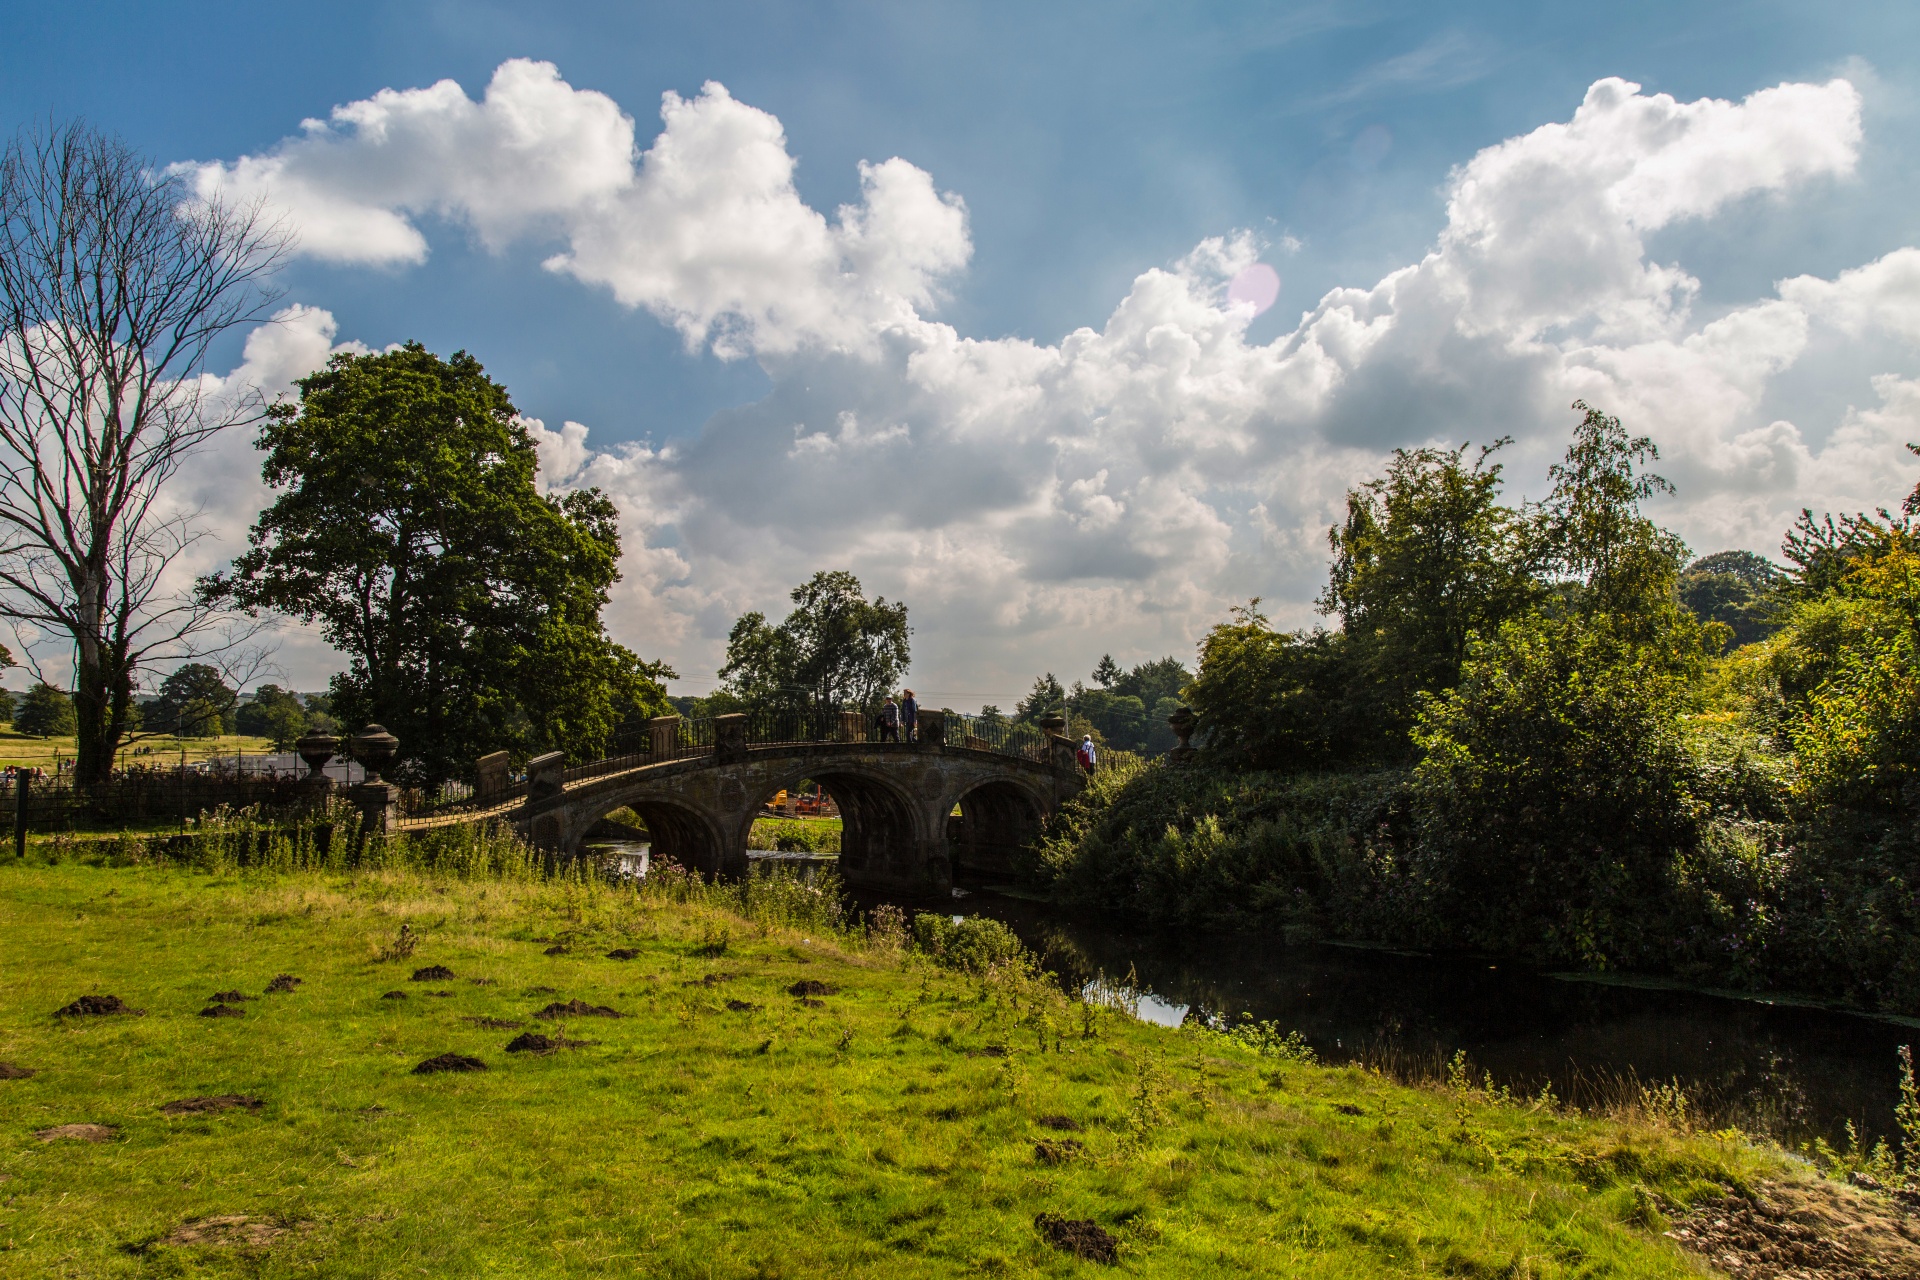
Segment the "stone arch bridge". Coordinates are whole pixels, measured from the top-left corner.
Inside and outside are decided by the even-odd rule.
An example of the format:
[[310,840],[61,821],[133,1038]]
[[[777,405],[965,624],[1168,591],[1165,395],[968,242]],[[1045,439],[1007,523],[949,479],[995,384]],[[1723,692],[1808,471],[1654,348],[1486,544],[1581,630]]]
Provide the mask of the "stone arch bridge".
[[[710,876],[736,877],[747,873],[747,836],[769,797],[808,779],[824,787],[844,819],[839,871],[849,886],[945,895],[956,873],[995,876],[1011,872],[1014,852],[1032,840],[1042,820],[1085,784],[1070,741],[1052,731],[996,742],[958,732],[948,741],[948,716],[922,711],[917,742],[867,742],[860,716],[849,713],[820,740],[754,741],[745,715],[714,717],[710,744],[688,744],[679,716],[653,721],[650,751],[568,769],[558,752],[529,762],[526,783],[506,789],[504,756],[482,761],[480,793],[471,801],[396,819],[401,830],[487,820],[509,820],[541,848],[577,853],[588,830],[609,813],[629,807],[644,819],[655,854]],[[955,729],[967,728],[962,717],[951,717]]]

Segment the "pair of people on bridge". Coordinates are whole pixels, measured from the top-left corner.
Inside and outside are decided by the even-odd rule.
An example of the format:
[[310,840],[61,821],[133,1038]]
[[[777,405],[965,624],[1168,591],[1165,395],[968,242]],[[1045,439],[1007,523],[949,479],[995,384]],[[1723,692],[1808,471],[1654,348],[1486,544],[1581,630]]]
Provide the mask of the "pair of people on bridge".
[[887,697],[879,715],[880,741],[914,741],[917,717],[917,703],[912,689],[904,689],[902,702],[896,703],[891,696]]

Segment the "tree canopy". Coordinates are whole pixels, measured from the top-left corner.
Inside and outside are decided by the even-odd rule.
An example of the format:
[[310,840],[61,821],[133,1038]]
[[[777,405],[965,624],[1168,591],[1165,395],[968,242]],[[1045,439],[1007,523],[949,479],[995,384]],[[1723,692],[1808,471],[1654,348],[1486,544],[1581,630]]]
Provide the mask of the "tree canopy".
[[619,546],[614,505],[596,489],[546,495],[538,488],[536,448],[506,391],[465,351],[444,360],[411,341],[399,349],[372,355],[338,354],[319,372],[299,381],[299,403],[276,405],[259,436],[264,478],[279,494],[252,529],[250,549],[203,588],[208,596],[317,623],[349,664],[332,685],[333,712],[349,729],[377,720],[400,738],[400,777],[424,783],[467,774],[478,755],[501,748],[524,755],[555,748],[586,758],[608,750],[624,729],[664,709],[663,666],[647,663],[606,636],[600,614],[616,576]]
[[821,571],[789,594],[795,607],[779,625],[770,624],[764,614],[752,611],[739,618],[729,634],[725,663],[718,672],[728,694],[750,707],[801,707],[870,709],[877,706],[906,674],[911,656],[907,605],[880,597],[867,601],[857,576],[845,571]]
[[184,663],[162,680],[156,698],[143,709],[143,724],[150,730],[191,738],[215,737],[234,731],[238,696],[215,667],[202,663]]
[[307,712],[299,697],[275,684],[268,683],[259,687],[251,700],[239,706],[233,716],[237,733],[268,738],[275,751],[287,751],[306,732],[308,724]]
[[65,736],[74,733],[76,721],[72,699],[65,691],[43,682],[37,682],[25,693],[14,713],[13,724],[17,732],[45,737]]

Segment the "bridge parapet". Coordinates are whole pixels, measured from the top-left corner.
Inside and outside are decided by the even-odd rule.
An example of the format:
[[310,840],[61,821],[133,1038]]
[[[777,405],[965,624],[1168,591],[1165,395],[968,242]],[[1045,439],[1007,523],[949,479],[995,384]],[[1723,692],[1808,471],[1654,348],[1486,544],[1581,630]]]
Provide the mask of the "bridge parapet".
[[510,820],[541,846],[576,852],[587,830],[604,814],[626,806],[641,814],[660,855],[710,875],[745,874],[747,835],[767,796],[809,778],[827,787],[844,814],[842,874],[852,884],[944,893],[956,864],[1000,874],[1043,817],[1084,784],[1071,744],[1057,730],[944,710],[922,710],[913,742],[879,742],[860,712],[804,709],[739,713],[707,719],[655,717],[632,750],[568,767],[558,751],[530,760],[523,781],[452,804],[405,814],[396,825],[415,829],[474,821]]

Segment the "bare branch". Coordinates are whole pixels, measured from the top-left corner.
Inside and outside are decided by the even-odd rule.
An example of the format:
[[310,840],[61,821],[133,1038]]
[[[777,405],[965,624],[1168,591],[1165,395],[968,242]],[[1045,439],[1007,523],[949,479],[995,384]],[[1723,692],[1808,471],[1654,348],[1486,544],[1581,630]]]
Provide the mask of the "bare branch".
[[253,389],[216,387],[204,365],[213,342],[236,327],[264,318],[271,299],[261,285],[285,252],[287,237],[259,206],[191,199],[178,180],[156,170],[122,142],[80,123],[19,133],[0,156],[0,618],[32,628],[42,649],[52,632],[71,646],[82,782],[104,778],[126,726],[136,675],[156,662],[185,657],[217,619],[207,602],[163,588],[169,565],[201,535],[193,518],[167,513],[160,492],[192,450],[220,429],[259,421],[265,407]]

